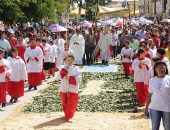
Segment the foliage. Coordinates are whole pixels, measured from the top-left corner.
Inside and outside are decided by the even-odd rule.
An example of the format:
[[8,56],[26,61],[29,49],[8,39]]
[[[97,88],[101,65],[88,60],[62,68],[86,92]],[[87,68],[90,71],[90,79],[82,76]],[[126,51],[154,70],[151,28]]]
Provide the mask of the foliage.
[[[105,80],[105,85],[101,86],[103,90],[108,90],[106,91],[102,91],[97,95],[88,95],[80,96],[79,99],[79,104],[77,109],[78,111],[91,112],[137,112],[138,110],[138,106],[136,102],[135,88],[133,83],[132,78],[125,78],[125,77],[121,68],[117,73],[83,73],[82,76],[83,76],[82,81],[80,87],[80,92],[85,88],[88,81],[93,80]],[[40,113],[56,111],[62,111],[61,103],[60,98],[58,91],[59,86],[59,82],[54,82],[48,88],[43,91],[41,95],[34,97],[34,98],[33,102],[29,104],[25,107],[23,111],[26,112],[36,112]],[[119,91],[114,91],[114,90],[118,90]]]
[[69,4],[70,5],[75,1],[73,0],[0,0],[0,20],[9,23],[18,22],[22,22],[33,21],[38,22],[43,19],[50,19],[55,20],[56,18],[60,18],[61,14],[66,11],[67,7],[69,8]]

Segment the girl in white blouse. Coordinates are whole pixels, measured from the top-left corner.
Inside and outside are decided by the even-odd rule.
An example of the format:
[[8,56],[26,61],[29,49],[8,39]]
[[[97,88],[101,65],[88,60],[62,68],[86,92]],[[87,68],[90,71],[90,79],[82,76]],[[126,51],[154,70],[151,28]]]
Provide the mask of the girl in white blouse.
[[161,119],[162,119],[164,128],[166,130],[170,130],[170,77],[168,74],[168,69],[166,63],[162,61],[159,61],[155,64],[154,69],[154,77],[150,80],[149,85],[149,94],[146,106],[145,113],[146,115],[149,107],[150,111],[150,113],[152,124],[152,130],[159,130],[160,124]]

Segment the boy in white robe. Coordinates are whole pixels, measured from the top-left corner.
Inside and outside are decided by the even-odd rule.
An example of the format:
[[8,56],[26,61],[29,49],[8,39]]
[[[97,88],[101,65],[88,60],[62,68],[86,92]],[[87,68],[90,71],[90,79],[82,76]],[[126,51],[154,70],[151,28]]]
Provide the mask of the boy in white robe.
[[51,58],[50,60],[51,57],[50,56],[52,51],[51,47],[44,38],[43,40],[42,38],[42,42],[44,51],[44,67],[43,65],[45,73],[45,78],[47,78],[48,73],[49,75],[50,66],[50,62]]
[[41,76],[43,64],[42,65],[43,59],[43,53],[42,49],[38,46],[36,46],[36,40],[33,38],[31,38],[30,41],[30,47],[27,48],[25,53],[24,56],[27,66],[28,79],[29,89],[30,91],[34,86],[34,90],[37,90],[37,86],[39,85],[41,80]]
[[134,55],[134,53],[132,49],[132,48],[129,47],[129,43],[130,44],[127,40],[125,43],[125,47],[123,47],[121,51],[122,61],[123,66],[126,78],[127,76],[132,74],[132,59]]
[[73,67],[74,59],[74,53],[71,51],[69,51],[68,54],[66,61],[66,64],[62,66],[61,70],[59,72],[59,76],[61,80],[60,95],[61,95],[62,105],[66,120],[69,120],[67,121],[71,122],[74,115],[75,114],[78,102],[78,89],[80,81],[80,77],[77,69],[74,65]]
[[2,57],[4,57],[4,53],[5,49],[4,51],[1,47],[0,49],[0,103],[2,106],[1,110],[5,110],[6,102],[6,97],[7,87],[7,83],[10,79],[10,73],[11,71],[9,62],[5,59]]
[[24,96],[24,81],[27,79],[27,75],[25,63],[22,59],[22,58],[18,56],[18,52],[17,49],[12,49],[11,51],[12,57],[9,57],[8,60],[10,64],[11,68],[11,73],[10,80],[8,88],[8,92],[11,97],[11,98],[10,102],[12,102],[16,103],[20,97]]

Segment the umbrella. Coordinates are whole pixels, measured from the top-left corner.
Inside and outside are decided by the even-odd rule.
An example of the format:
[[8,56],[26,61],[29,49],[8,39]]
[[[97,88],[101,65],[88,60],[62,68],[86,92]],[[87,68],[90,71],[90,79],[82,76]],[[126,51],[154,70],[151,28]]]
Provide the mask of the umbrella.
[[160,22],[166,23],[170,23],[170,19],[164,19]]
[[55,32],[63,32],[67,31],[67,28],[64,27],[59,25],[59,26],[56,27],[52,30],[50,31],[54,33]]
[[82,25],[83,28],[89,27],[89,29],[92,25],[92,23],[91,23],[87,21],[88,22],[84,22]]
[[119,22],[114,25],[116,26],[123,26],[123,23],[121,22]]
[[49,31],[51,31],[60,25],[56,24],[51,24],[48,28]]

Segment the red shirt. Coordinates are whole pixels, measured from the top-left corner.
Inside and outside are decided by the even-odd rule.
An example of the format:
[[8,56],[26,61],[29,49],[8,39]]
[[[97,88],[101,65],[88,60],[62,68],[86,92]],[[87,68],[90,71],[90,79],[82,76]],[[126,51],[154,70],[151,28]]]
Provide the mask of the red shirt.
[[9,42],[11,46],[11,48],[15,48],[17,46],[18,42],[18,41],[14,36],[13,38],[9,38]]
[[158,48],[159,44],[159,39],[158,38],[154,38],[153,41],[156,47]]
[[19,46],[18,47],[18,56],[20,56],[25,62],[24,55],[26,49],[25,45],[21,45]]

